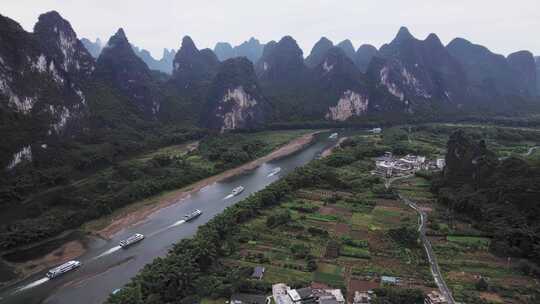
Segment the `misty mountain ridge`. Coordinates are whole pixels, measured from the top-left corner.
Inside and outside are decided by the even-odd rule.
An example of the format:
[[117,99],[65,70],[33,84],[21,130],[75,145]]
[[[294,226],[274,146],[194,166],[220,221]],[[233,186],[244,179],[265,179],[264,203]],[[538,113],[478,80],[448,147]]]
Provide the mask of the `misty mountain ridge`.
[[[136,55],[142,59],[146,63],[150,69],[160,71],[164,73],[171,74],[172,72],[172,64],[176,51],[173,49],[169,49],[165,48],[164,47],[162,57],[159,59],[154,58],[148,50],[140,48],[134,45],[131,45]],[[82,38],[81,41],[86,48],[96,60],[98,58],[103,48],[103,42],[98,38],[93,42],[86,38]]]
[[[356,51],[348,39],[335,46],[331,40],[322,37],[306,58],[294,38],[289,36],[263,44],[253,38],[236,47],[219,43],[215,49],[199,49],[188,35],[183,38],[177,52],[165,49],[163,58],[158,62],[146,51],[133,46],[121,28],[103,47],[100,40],[79,39],[70,24],[56,12],[49,12],[40,16],[33,33],[27,32],[14,20],[0,16],[0,100],[2,120],[1,130],[5,140],[0,149],[3,166],[13,168],[24,159],[38,159],[41,152],[54,141],[71,141],[85,135],[105,139],[110,134],[108,130],[131,129],[130,134],[171,125],[210,128],[223,131],[286,123],[321,122],[364,122],[374,118],[411,119],[436,118],[473,113],[527,113],[538,106],[538,71],[540,65],[530,52],[520,51],[505,57],[461,38],[456,38],[445,47],[434,33],[422,40],[417,39],[403,26],[393,40],[379,49],[363,43]],[[240,51],[247,60],[231,60]],[[167,71],[171,76],[158,73],[152,70]],[[92,57],[99,51],[98,59]]]
[[215,46],[213,51],[221,62],[231,58],[240,57],[245,57],[249,60],[254,64],[258,62],[263,53],[263,50],[265,45],[260,43],[261,42],[257,39],[252,36],[249,40],[245,41],[241,44],[233,47],[230,43],[226,42],[218,42]]

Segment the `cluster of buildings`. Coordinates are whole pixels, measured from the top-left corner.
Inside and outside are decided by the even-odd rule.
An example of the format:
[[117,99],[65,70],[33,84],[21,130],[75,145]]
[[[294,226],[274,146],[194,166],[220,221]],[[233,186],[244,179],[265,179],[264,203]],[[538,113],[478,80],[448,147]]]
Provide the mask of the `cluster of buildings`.
[[[294,289],[283,283],[279,283],[272,286],[272,294],[275,304],[345,304],[346,301],[340,289],[321,289],[309,287]],[[270,298],[263,295],[247,294],[233,294],[231,298],[230,304],[270,304]],[[375,296],[372,290],[366,291],[355,291],[352,304],[371,304]],[[428,292],[423,304],[448,304],[448,301],[437,291]]]
[[272,286],[272,294],[276,304],[345,304],[345,299],[340,289],[319,289],[308,287],[297,289],[293,289],[283,283],[279,283]]
[[[275,304],[345,304],[346,300],[340,289],[320,288],[314,286],[294,289],[284,283],[272,284],[272,296],[267,298],[265,295],[247,294],[233,294],[231,298],[230,304],[271,304],[271,298],[273,298]],[[371,304],[374,298],[376,297],[372,289],[365,288],[366,290],[355,291],[352,300],[352,304]],[[425,297],[424,304],[447,304],[448,302],[443,295],[437,291],[432,291]],[[399,285],[399,278],[386,276],[381,278],[381,284],[386,286]]]
[[448,303],[446,299],[446,298],[437,291],[433,291],[429,293],[428,293],[425,299],[424,303],[427,304],[446,304]]
[[[354,297],[353,304],[371,304],[374,297],[373,291],[369,290],[370,291],[355,291]],[[436,291],[430,291],[426,296],[424,300],[424,304],[448,304],[448,302],[444,296],[440,292]]]
[[440,158],[433,160],[427,160],[425,156],[413,155],[409,154],[403,157],[396,157],[390,152],[385,152],[385,155],[375,158],[376,168],[374,173],[386,177],[390,177],[401,176],[411,174],[419,170],[442,170],[445,165],[445,158]]

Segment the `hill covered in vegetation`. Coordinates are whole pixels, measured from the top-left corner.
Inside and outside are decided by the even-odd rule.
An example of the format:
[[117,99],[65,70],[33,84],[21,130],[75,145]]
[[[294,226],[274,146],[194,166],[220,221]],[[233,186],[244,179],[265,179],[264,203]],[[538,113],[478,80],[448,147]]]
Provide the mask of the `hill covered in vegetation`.
[[485,142],[460,131],[451,135],[447,148],[446,167],[443,174],[434,184],[434,188],[442,202],[455,212],[465,214],[474,220],[475,225],[493,235],[495,241],[491,244],[492,250],[504,255],[529,259],[540,264],[540,226],[538,220],[540,216],[540,164],[536,161],[530,161],[520,158],[512,157],[500,159],[491,151],[487,148]]

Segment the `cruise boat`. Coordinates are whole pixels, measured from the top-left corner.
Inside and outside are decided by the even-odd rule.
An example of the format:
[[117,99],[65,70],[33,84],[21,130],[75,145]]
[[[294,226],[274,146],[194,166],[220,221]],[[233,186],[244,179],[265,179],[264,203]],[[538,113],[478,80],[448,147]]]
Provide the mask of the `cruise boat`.
[[243,192],[245,188],[243,186],[239,186],[235,188],[234,188],[231,193],[234,196],[236,196]]
[[278,167],[274,169],[268,174],[269,177],[273,176],[277,174],[282,170],[280,169],[282,168]]
[[48,278],[52,279],[72,270],[73,270],[81,266],[81,261],[71,260],[59,266],[49,270],[46,275]]
[[197,209],[196,210],[190,213],[186,214],[183,218],[184,221],[187,222],[188,222],[196,218],[202,214],[202,211],[201,211]]
[[144,239],[144,235],[140,234],[137,233],[124,240],[120,241],[119,245],[123,248],[126,248],[134,244],[143,240]]
[[332,139],[336,139],[338,137],[338,133],[333,133],[327,138]]

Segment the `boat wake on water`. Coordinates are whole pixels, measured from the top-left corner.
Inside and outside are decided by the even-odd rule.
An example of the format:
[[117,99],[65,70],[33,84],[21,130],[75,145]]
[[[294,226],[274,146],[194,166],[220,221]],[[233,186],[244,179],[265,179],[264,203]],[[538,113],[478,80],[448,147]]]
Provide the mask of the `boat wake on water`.
[[15,294],[23,291],[29,289],[33,288],[42,284],[45,283],[50,280],[48,277],[43,277],[45,278],[40,279],[26,285],[19,288],[15,290],[12,294]]
[[224,200],[231,198],[238,195],[242,193],[245,189],[243,186],[239,186],[235,188],[234,188],[231,193],[224,198]]
[[121,246],[115,246],[104,252],[92,259],[93,260],[98,259],[111,254],[121,249]]
[[171,228],[176,227],[186,222],[184,221],[186,220],[180,220],[170,225],[160,229],[154,232],[147,234],[147,237],[151,237],[163,232]]
[[267,175],[267,177],[271,177],[277,175],[279,172],[280,174],[281,168],[282,167],[278,167],[274,169]]
[[[156,231],[147,235],[147,237],[153,236],[165,231],[171,228],[176,227],[199,216],[202,213],[199,209],[189,214],[185,215],[183,219],[177,221],[170,225]],[[94,261],[114,253],[120,250],[123,246],[126,247],[130,244],[126,242],[131,239],[120,241],[120,245],[111,248],[91,259],[90,261]],[[23,291],[36,287],[49,281],[51,279],[48,277],[44,277],[44,278],[37,280],[19,288],[12,292],[12,296],[13,295]],[[131,241],[134,243],[137,241],[144,239],[144,236],[139,234],[134,234],[139,238],[135,241]]]
[[178,226],[186,222],[184,221],[186,220],[180,220],[176,222],[167,227],[168,228],[170,228]]

